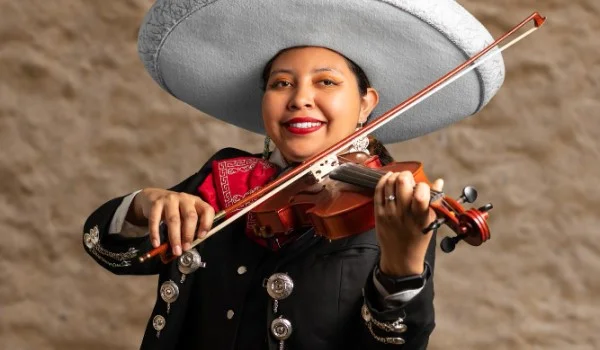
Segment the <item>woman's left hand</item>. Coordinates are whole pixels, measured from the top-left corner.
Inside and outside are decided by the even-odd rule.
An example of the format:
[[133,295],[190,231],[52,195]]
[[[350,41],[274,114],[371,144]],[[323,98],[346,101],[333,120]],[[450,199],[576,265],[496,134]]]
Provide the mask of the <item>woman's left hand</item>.
[[384,274],[398,277],[423,273],[425,257],[432,233],[424,234],[421,231],[437,218],[435,212],[429,208],[430,190],[442,191],[443,180],[439,179],[434,182],[431,187],[426,183],[421,182],[416,183],[412,173],[408,171],[394,173],[390,172],[381,178],[375,190],[374,204],[377,237],[381,248],[380,269]]

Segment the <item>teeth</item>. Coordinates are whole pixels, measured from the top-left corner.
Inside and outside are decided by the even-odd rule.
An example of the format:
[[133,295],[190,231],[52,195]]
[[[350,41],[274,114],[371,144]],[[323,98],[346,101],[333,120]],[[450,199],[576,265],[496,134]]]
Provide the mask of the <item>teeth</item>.
[[321,123],[319,122],[304,122],[300,123],[294,123],[288,124],[292,127],[297,128],[308,128],[317,127],[321,125]]

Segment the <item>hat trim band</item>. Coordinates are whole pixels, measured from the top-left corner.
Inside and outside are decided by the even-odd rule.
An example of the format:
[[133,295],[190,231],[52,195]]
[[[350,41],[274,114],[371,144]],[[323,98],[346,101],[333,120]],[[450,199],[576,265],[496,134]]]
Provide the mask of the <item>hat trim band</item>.
[[[138,44],[138,52],[142,61],[152,78],[164,89],[172,95],[174,95],[167,86],[162,76],[158,59],[160,50],[169,36],[179,24],[199,10],[219,0],[169,0],[165,2],[156,2],[148,12],[144,20],[145,24],[140,28]],[[181,12],[173,9],[181,9]],[[168,19],[165,21],[160,19]],[[158,29],[155,31],[150,29]]]

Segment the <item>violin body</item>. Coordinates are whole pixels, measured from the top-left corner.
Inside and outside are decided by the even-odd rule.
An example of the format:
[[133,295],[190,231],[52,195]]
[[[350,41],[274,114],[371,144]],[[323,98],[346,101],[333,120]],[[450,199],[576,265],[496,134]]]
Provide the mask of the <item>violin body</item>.
[[[277,234],[286,234],[299,227],[314,227],[316,234],[333,240],[362,233],[375,227],[373,195],[373,189],[331,179],[329,176],[316,184],[310,176],[306,176],[255,208],[252,212],[256,221],[255,232],[267,238]],[[365,158],[358,155],[342,158],[342,163],[367,160],[361,165],[372,168],[377,168],[381,173],[391,172],[411,171],[417,182],[429,182],[425,174],[421,163],[412,161],[391,163],[385,166],[380,166],[377,156]]]

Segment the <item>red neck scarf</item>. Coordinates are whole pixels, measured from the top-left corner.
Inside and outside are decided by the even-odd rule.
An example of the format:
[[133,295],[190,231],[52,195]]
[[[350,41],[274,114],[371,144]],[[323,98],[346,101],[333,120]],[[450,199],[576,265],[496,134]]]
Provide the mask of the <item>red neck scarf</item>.
[[[234,158],[221,160],[216,160],[212,162],[212,171],[197,189],[201,198],[212,206],[216,212],[231,206],[259,189],[275,178],[280,171],[280,167],[272,163],[261,158],[251,157],[238,157]],[[288,235],[281,234],[266,238],[259,236],[254,233],[254,219],[252,213],[246,214],[246,227],[245,232],[248,237],[257,243],[265,247],[275,251],[282,247],[285,244],[295,239],[297,235],[292,234]]]

